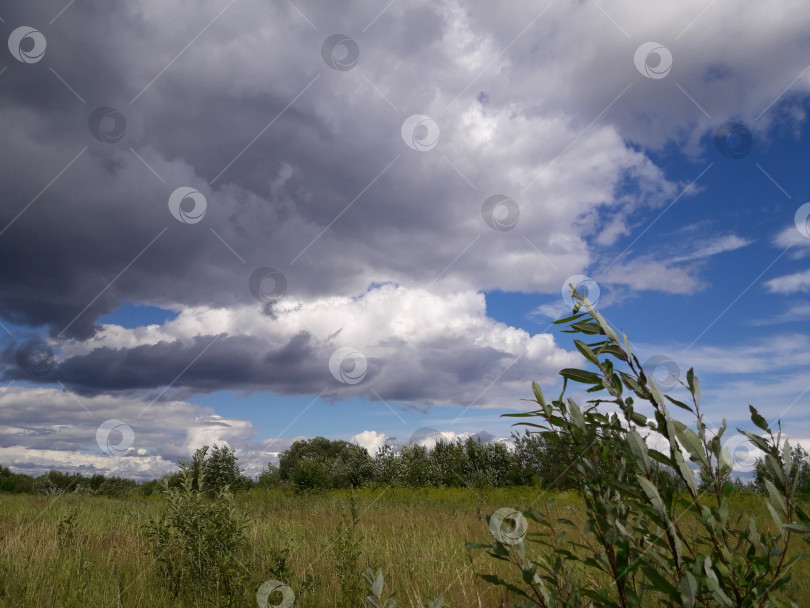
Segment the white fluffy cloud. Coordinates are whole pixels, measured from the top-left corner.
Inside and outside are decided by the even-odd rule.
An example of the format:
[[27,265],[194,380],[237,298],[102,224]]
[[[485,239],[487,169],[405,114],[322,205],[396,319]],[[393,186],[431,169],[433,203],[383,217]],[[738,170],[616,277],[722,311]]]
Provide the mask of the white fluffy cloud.
[[800,293],[810,291],[810,270],[800,272],[786,275],[769,280],[765,282],[765,287],[772,293],[785,294]]

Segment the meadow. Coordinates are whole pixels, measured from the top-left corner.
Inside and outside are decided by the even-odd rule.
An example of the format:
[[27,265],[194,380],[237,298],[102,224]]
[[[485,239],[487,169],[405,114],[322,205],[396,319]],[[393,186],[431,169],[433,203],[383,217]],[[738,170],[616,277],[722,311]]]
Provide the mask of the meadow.
[[[361,573],[367,566],[384,569],[386,594],[395,591],[398,607],[427,606],[428,601],[443,594],[445,608],[512,606],[515,598],[507,598],[503,590],[478,578],[476,574],[496,573],[514,580],[516,573],[481,550],[467,552],[465,541],[492,542],[485,517],[501,507],[526,508],[554,498],[551,515],[583,524],[583,502],[573,493],[548,494],[532,487],[471,490],[464,488],[367,488],[354,492],[358,522],[354,529],[359,550],[356,573],[341,572],[341,556],[351,552],[345,526],[350,493],[338,490],[300,495],[283,489],[254,489],[236,494],[236,509],[248,519],[249,597],[241,599],[256,607],[255,591],[265,580],[280,580],[295,590],[295,607],[317,608],[338,606],[342,576],[351,575],[366,593]],[[0,607],[176,607],[190,604],[174,597],[157,570],[145,528],[150,519],[160,517],[166,506],[162,496],[118,498],[80,495],[45,496],[0,494]],[[761,497],[750,492],[732,496],[731,515],[755,515],[760,530],[774,528]],[[810,563],[801,561],[783,595],[801,606],[810,605]],[[803,551],[803,542],[795,542],[791,552]]]

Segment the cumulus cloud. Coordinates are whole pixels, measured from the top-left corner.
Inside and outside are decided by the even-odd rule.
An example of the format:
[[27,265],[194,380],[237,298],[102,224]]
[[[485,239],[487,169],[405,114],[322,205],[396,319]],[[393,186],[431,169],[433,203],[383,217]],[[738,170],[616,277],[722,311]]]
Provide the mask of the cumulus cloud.
[[364,448],[368,451],[370,455],[374,456],[377,452],[386,442],[386,437],[384,433],[371,430],[366,430],[352,436],[351,441]]
[[[259,306],[223,309],[197,308],[183,311],[162,325],[127,329],[117,325],[103,325],[91,342],[67,343],[58,355],[54,369],[42,379],[60,383],[82,394],[156,389],[168,385],[194,393],[230,389],[249,391],[269,390],[284,395],[324,394],[329,400],[355,396],[376,400],[483,407],[508,406],[520,398],[533,378],[553,383],[558,369],[573,364],[577,356],[559,347],[550,334],[533,335],[487,317],[484,294],[467,292],[441,295],[385,284],[354,298],[322,298],[306,301],[284,300],[276,304],[270,317]],[[341,347],[357,350],[366,368],[357,383],[343,379],[329,363]],[[7,348],[5,380],[28,378]]]

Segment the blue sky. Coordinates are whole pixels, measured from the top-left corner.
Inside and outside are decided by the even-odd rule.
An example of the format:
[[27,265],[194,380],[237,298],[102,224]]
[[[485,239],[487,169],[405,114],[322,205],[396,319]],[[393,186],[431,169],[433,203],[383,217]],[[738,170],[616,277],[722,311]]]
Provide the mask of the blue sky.
[[[359,2],[325,7],[307,0],[278,6],[206,0],[190,15],[181,4],[139,0],[124,7],[68,7],[54,1],[2,9],[2,32],[10,41],[0,64],[0,119],[7,127],[1,147],[0,320],[3,324],[3,387],[0,396],[0,463],[37,474],[49,468],[149,477],[160,475],[205,442],[233,445],[248,472],[256,473],[294,440],[318,435],[355,441],[373,451],[384,443],[400,445],[430,429],[450,436],[508,439],[512,427],[499,415],[526,407],[532,379],[553,393],[560,368],[581,364],[568,335],[549,323],[566,312],[562,289],[575,276],[588,277],[599,290],[598,310],[624,332],[663,384],[694,366],[703,383],[705,416],[713,426],[729,421],[728,446],[737,449],[750,402],[810,449],[809,227],[800,222],[808,192],[810,52],[801,2],[724,4],[611,2],[540,6],[514,1],[497,10],[482,2],[402,2],[374,9]],[[751,469],[743,448],[737,472]]]

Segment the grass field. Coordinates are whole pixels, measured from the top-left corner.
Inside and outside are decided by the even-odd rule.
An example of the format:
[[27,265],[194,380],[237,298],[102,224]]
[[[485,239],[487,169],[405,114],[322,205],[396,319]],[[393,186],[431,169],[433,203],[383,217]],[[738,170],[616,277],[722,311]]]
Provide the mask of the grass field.
[[[160,497],[121,499],[71,495],[59,496],[0,495],[0,606],[41,607],[163,607],[189,605],[176,600],[158,574],[143,527],[165,507]],[[484,516],[503,506],[519,508],[540,504],[549,497],[532,488],[475,491],[463,489],[398,489],[363,490],[356,493],[360,518],[357,526],[363,538],[357,578],[366,566],[384,568],[387,592],[397,591],[398,607],[425,606],[428,600],[444,593],[446,608],[507,606],[502,591],[477,578],[476,573],[516,574],[478,550],[468,555],[465,541],[491,542]],[[237,508],[249,518],[250,589],[254,592],[266,579],[281,579],[297,593],[296,608],[336,607],[339,587],[334,548],[347,499],[345,491],[299,497],[284,491],[254,491],[237,495]],[[797,568],[787,594],[801,606],[810,605],[810,562]],[[755,515],[761,529],[772,525],[759,496],[741,495],[732,503],[734,513]],[[584,514],[579,500],[573,495],[557,494],[552,514],[581,523]]]

